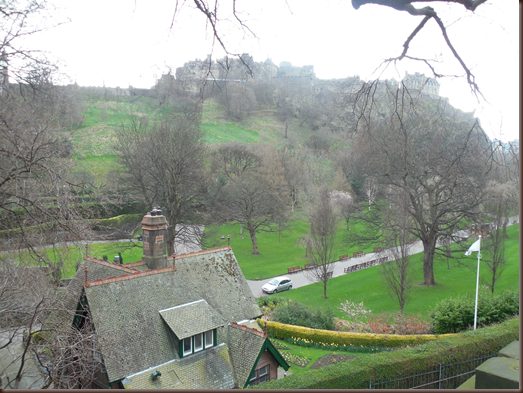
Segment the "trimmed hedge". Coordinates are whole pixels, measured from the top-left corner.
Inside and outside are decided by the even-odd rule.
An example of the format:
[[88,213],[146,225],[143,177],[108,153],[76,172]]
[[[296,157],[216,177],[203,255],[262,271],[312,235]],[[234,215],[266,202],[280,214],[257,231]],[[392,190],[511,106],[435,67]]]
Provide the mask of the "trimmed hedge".
[[[417,345],[451,335],[403,335],[381,334],[344,332],[314,329],[298,326],[282,324],[274,321],[267,321],[267,332],[280,339],[293,338],[301,338],[316,343],[370,347],[403,347],[409,345]],[[263,327],[265,320],[257,319],[258,324]]]
[[309,370],[306,374],[290,375],[285,378],[256,385],[255,389],[359,389],[368,388],[369,381],[384,380],[420,373],[435,369],[440,364],[454,363],[471,359],[484,355],[497,352],[511,342],[519,339],[519,319],[515,318],[499,324],[476,330],[452,335],[418,346],[398,351],[377,353],[371,356],[359,357],[340,363],[315,370]]

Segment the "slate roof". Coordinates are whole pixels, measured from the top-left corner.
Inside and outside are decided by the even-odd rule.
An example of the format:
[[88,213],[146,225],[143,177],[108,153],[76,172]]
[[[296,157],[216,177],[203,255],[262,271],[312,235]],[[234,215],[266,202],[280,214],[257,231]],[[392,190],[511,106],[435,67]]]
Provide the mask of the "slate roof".
[[231,248],[227,246],[221,248],[179,255],[175,255],[175,263],[180,277],[190,288],[198,293],[211,307],[222,315],[226,321],[239,321],[247,319],[255,319],[263,315],[247,283]]
[[145,273],[136,273],[136,279],[131,275],[128,279],[95,285],[88,286],[85,291],[94,324],[95,330],[102,343],[110,343],[114,348],[114,352],[103,355],[108,377],[110,382],[122,379],[129,375],[145,370],[152,366],[162,364],[178,358],[174,340],[168,327],[159,314],[160,310],[202,299],[187,287],[185,283],[177,277],[177,272],[169,269],[162,273],[140,276]]
[[[218,346],[182,359],[173,360],[166,363],[135,374],[128,377],[122,382],[126,389],[230,389],[234,387],[234,384],[231,361],[225,343]],[[153,380],[150,375],[155,371],[159,371],[162,374],[157,379]]]
[[[232,388],[234,384],[232,360],[235,351],[217,341],[218,346],[180,359],[178,353],[178,340],[216,328],[221,331],[228,322],[254,319],[262,314],[255,299],[250,290],[230,247],[222,248],[175,256],[175,269],[169,267],[143,271],[136,270],[142,263],[118,265],[90,258],[86,259],[71,284],[71,292],[77,287],[83,288],[96,333],[103,348],[113,348],[108,352],[102,353],[109,383],[128,378],[127,388],[154,388],[162,385],[162,377],[155,381],[150,378],[151,370],[160,367],[166,367],[164,376],[172,375],[175,381],[177,377],[183,381],[168,388]],[[256,360],[259,351],[253,354],[236,356],[236,363],[241,364]],[[255,351],[260,346],[249,342],[249,347]],[[84,266],[88,266],[88,281],[86,284]],[[242,373],[242,380],[249,377],[243,375],[246,371]],[[238,356],[245,357],[240,362]]]
[[160,314],[166,323],[180,340],[225,325],[226,321],[216,312],[211,308],[205,300],[202,299],[195,302],[174,307],[164,310],[159,310]]

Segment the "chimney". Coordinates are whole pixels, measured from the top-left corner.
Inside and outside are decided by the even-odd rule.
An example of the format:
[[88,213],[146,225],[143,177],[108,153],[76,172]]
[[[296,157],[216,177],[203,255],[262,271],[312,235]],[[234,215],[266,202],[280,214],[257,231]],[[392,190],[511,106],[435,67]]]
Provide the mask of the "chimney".
[[165,237],[166,235],[167,223],[166,218],[162,215],[162,211],[154,207],[153,210],[145,215],[142,221],[143,239],[143,254],[142,259],[146,262],[148,269],[155,269],[168,266],[167,261]]

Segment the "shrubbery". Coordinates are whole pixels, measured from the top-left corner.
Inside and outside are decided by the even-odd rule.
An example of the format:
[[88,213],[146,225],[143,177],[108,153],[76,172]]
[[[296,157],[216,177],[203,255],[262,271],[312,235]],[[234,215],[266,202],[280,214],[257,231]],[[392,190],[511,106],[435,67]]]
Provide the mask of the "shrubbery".
[[267,330],[268,334],[280,339],[284,340],[289,338],[295,340],[299,339],[313,343],[324,344],[341,347],[345,346],[360,347],[384,347],[388,348],[395,347],[404,347],[417,345],[434,340],[449,336],[450,335],[401,335],[385,334],[359,333],[332,331],[320,329],[314,329],[258,319],[258,324],[263,327],[267,324]]
[[[466,330],[473,326],[474,322],[474,318],[475,296],[460,296],[443,300],[438,303],[430,315],[431,321],[431,327],[434,333],[438,334],[451,333]],[[487,326],[504,320],[515,315],[519,315],[519,291],[509,290],[494,297],[488,293],[484,292],[480,294],[478,302],[478,308],[477,323],[478,327],[483,326]]]
[[[359,356],[353,359],[315,370],[309,370],[306,374],[292,375],[252,387],[258,389],[364,389],[369,387],[369,381],[384,380],[423,373],[435,369],[441,364],[455,363],[472,359],[489,354],[495,353],[513,341],[519,339],[519,319],[513,319],[503,323],[477,330],[448,336],[440,336],[440,340],[433,340],[420,346],[399,351],[377,353],[371,356]],[[414,379],[406,378],[406,384]],[[388,337],[394,338],[403,337],[392,335]],[[475,366],[471,365],[471,372]],[[325,332],[329,333],[341,333],[339,332]],[[402,336],[408,338],[413,336]]]
[[285,324],[310,327],[314,329],[335,330],[334,314],[331,309],[324,310],[322,309],[318,309],[314,310],[303,304],[292,299],[282,299],[279,302],[272,315],[273,320]]

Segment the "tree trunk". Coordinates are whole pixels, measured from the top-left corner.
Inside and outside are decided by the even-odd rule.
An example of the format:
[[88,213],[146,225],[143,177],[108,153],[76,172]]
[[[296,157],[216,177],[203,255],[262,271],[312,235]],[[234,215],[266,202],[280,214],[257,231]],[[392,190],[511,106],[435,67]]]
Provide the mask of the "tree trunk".
[[326,277],[324,280],[324,295],[323,297],[324,299],[328,299],[327,294],[327,283],[328,279]]
[[253,250],[252,254],[256,255],[260,255],[259,254],[257,243],[256,232],[251,230],[249,231],[252,243],[253,249]]
[[424,278],[423,285],[430,286],[437,285],[434,278],[434,272],[433,268],[435,251],[436,237],[435,235],[429,235],[427,239],[422,239],[424,249],[423,264],[423,272]]
[[286,118],[285,125],[285,134],[284,138],[287,139],[288,137],[288,121]]
[[166,240],[167,248],[167,255],[169,256],[174,254],[175,252],[175,234],[174,232],[175,226],[174,226],[167,229],[167,242]]

